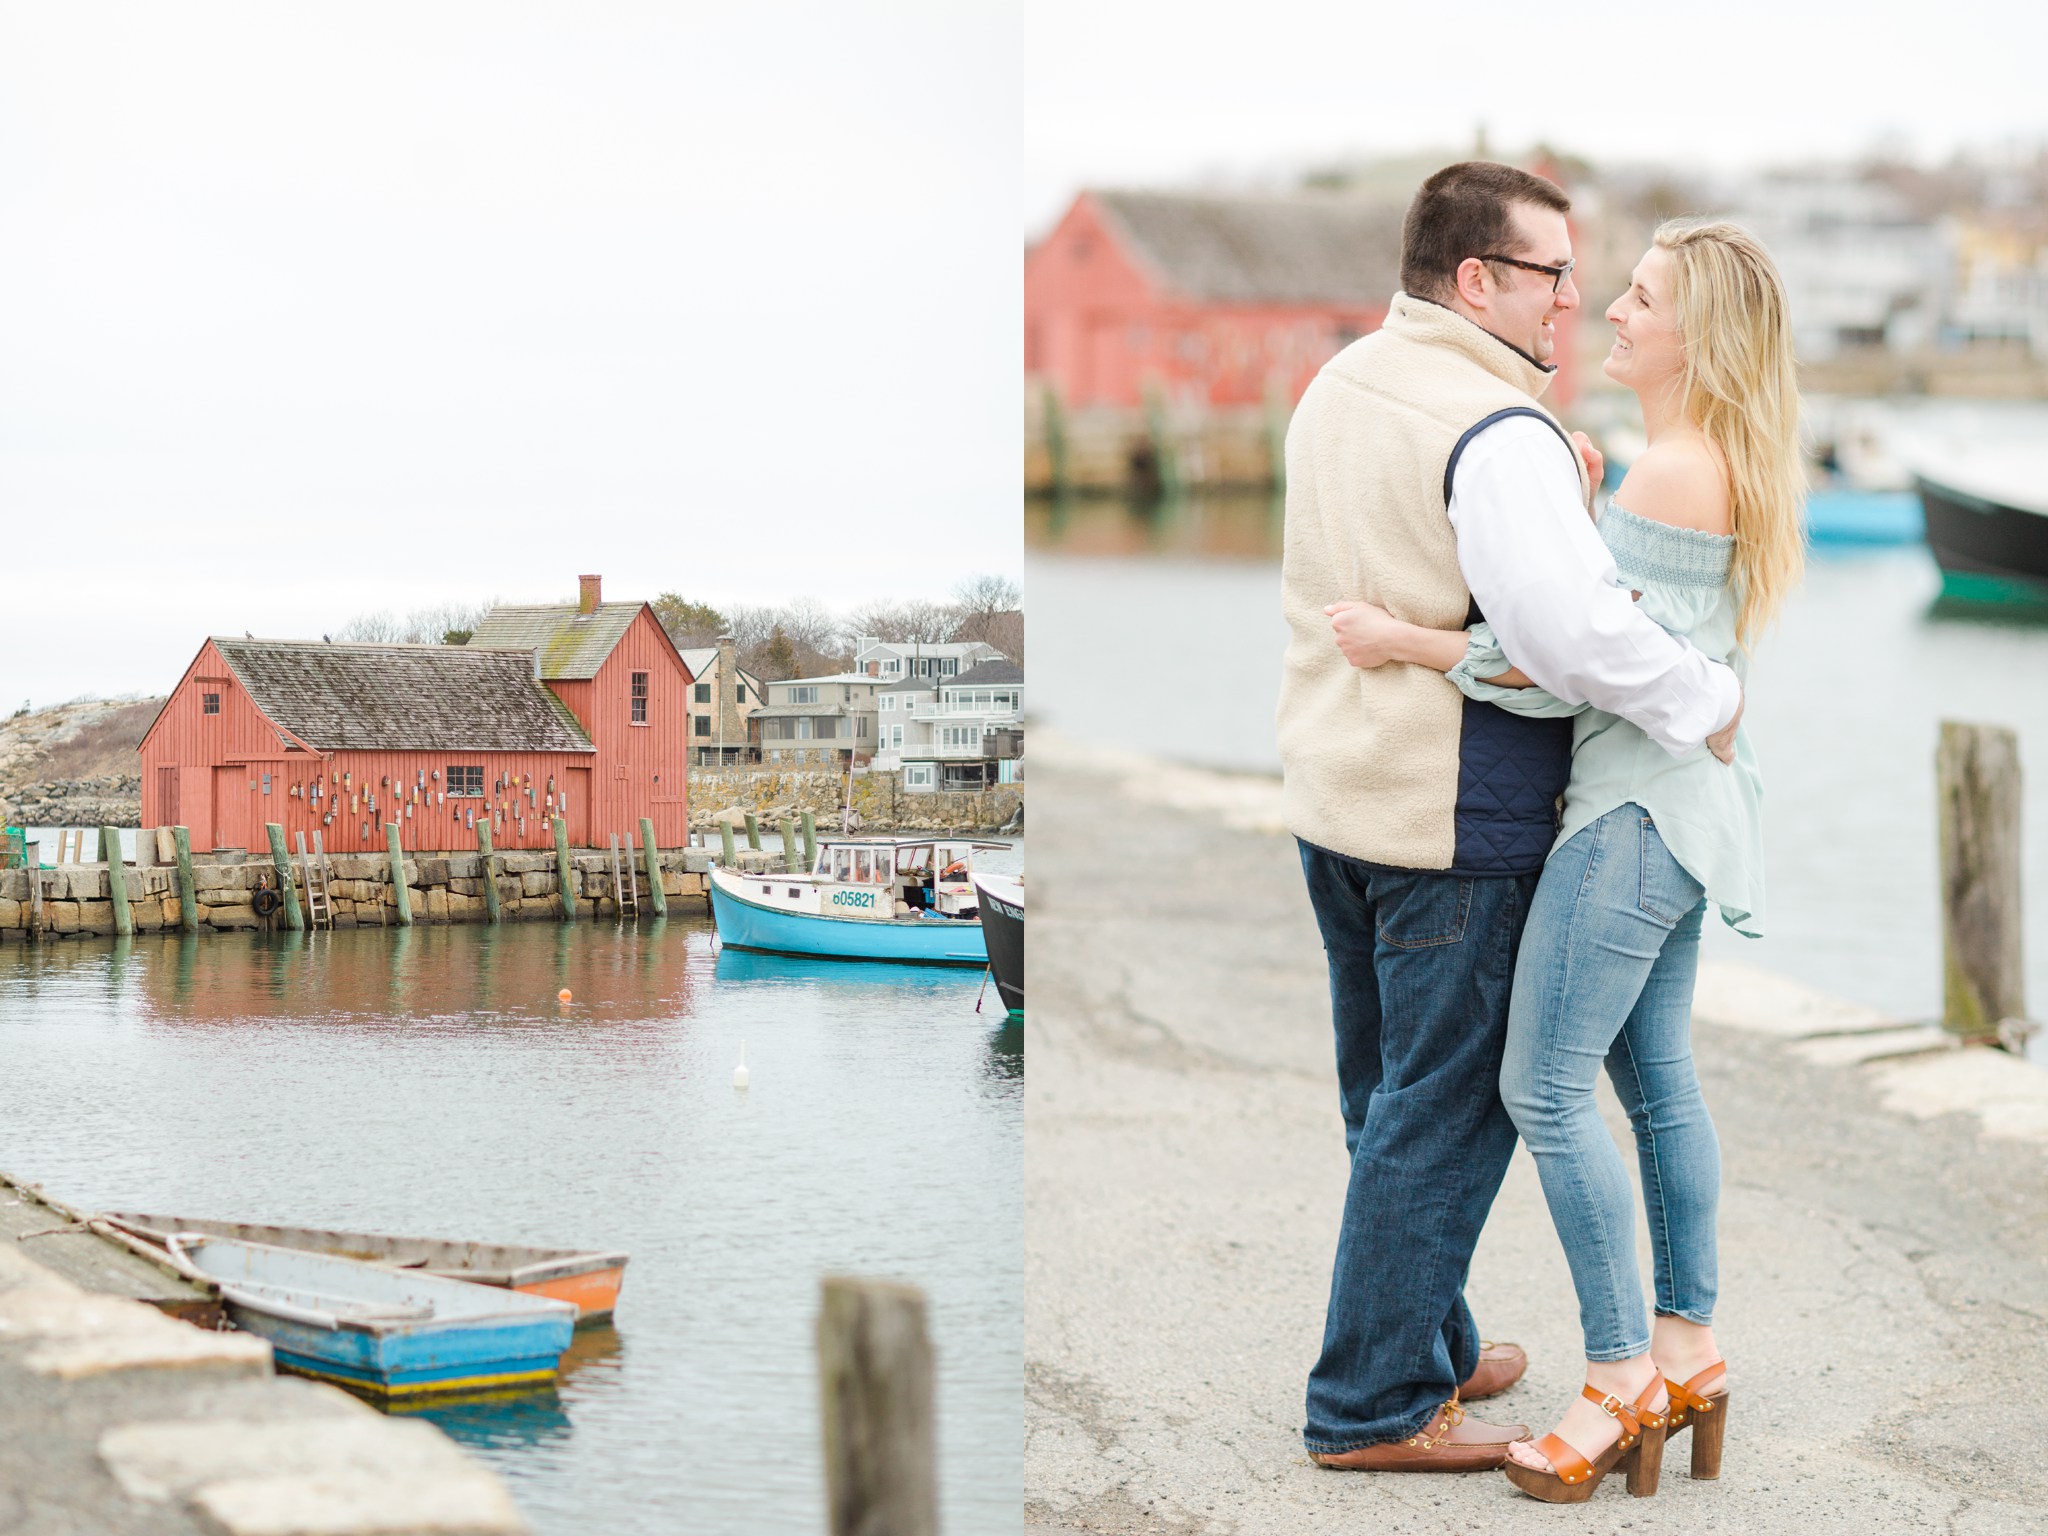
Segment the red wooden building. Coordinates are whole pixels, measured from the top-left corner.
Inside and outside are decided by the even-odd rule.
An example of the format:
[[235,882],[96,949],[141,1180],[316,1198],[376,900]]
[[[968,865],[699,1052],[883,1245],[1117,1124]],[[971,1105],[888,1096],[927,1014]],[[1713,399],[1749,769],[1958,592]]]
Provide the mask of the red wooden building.
[[[1090,190],[1082,192],[1047,237],[1027,252],[1025,264],[1025,366],[1027,375],[1049,383],[1068,407],[1140,405],[1150,383],[1175,401],[1224,406],[1259,404],[1277,391],[1291,408],[1325,361],[1354,339],[1378,327],[1399,284],[1402,206],[1334,191],[1258,196]],[[1554,405],[1570,403],[1573,369],[1569,334],[1562,325],[1557,359],[1563,371],[1546,398]]]
[[563,814],[573,846],[599,846],[652,818],[658,843],[674,847],[686,841],[689,671],[646,603],[602,603],[597,576],[585,576],[578,604],[494,609],[467,646],[362,644],[213,637],[202,646],[141,742],[143,825],[187,825],[195,847],[268,848],[266,822],[284,825],[288,846],[318,830],[329,852],[383,849],[385,822],[396,822],[408,851],[474,850],[477,820],[488,816],[497,848],[550,847],[553,814]]

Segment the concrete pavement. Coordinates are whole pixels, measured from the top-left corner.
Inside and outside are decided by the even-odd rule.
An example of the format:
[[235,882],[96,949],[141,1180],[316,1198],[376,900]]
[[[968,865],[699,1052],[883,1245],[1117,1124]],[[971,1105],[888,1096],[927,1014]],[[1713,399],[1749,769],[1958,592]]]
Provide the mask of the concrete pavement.
[[[1518,1496],[1498,1474],[1432,1477],[1338,1474],[1311,1467],[1300,1445],[1303,1381],[1317,1349],[1345,1173],[1323,963],[1292,843],[1274,829],[1274,786],[1047,750],[1034,764],[1027,1238],[1027,1520],[1030,1531],[1231,1533],[1570,1531],[2035,1533],[2048,1528],[2048,1414],[2039,1403],[2048,1321],[2048,1072],[1977,1052],[1891,1057],[1928,1046],[1925,1036],[1771,978],[1724,966],[1703,979],[1694,1025],[1701,1072],[1724,1144],[1722,1336],[1734,1387],[1724,1478],[1694,1485],[1677,1456],[1654,1503],[1627,1498],[1617,1478],[1569,1514]],[[1485,1333],[1529,1347],[1530,1378],[1481,1412],[1547,1428],[1583,1376],[1574,1301],[1530,1161],[1519,1152],[1475,1259],[1469,1295]]]

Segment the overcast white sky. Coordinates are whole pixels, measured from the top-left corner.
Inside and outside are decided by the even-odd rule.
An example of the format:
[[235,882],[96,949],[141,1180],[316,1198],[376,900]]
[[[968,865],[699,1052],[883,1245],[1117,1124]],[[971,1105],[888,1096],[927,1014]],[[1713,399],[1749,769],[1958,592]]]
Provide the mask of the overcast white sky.
[[1173,5],[1034,0],[1027,12],[1025,235],[1042,235],[1081,185],[1178,185],[1208,177],[1243,178],[1349,152],[1468,151],[1479,123],[1504,153],[1541,139],[1594,158],[1667,159],[1721,167],[1860,150],[1882,138],[1932,156],[1963,142],[2048,138],[2047,11],[2037,0],[1955,0],[1847,5],[1835,0],[1728,0],[1680,6],[1645,0],[1457,0],[1457,4],[1300,0],[1185,0]]
[[207,632],[318,635],[365,611],[486,598],[567,600],[579,572],[602,572],[609,598],[678,590],[713,602],[940,595],[969,572],[1021,573],[1021,310],[1016,202],[1021,173],[1021,38],[1015,5],[921,0],[814,0],[770,6],[680,3],[47,4],[0,0],[0,705],[171,686]]

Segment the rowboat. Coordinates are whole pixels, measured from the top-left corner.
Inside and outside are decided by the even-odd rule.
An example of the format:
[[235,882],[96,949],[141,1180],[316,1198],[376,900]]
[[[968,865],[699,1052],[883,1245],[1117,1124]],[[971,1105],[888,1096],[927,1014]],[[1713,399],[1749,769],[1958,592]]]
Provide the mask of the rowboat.
[[173,1261],[217,1285],[233,1326],[269,1339],[278,1369],[335,1383],[370,1396],[406,1400],[441,1393],[468,1393],[552,1382],[575,1333],[576,1308],[568,1302],[350,1259],[196,1233],[174,1233],[165,1240]]
[[615,1308],[628,1257],[625,1253],[405,1237],[331,1229],[225,1221],[142,1212],[110,1212],[100,1219],[163,1248],[171,1234],[195,1233],[340,1258],[369,1262],[575,1303],[580,1324],[609,1319]]
[[969,878],[972,851],[986,845],[926,838],[821,839],[815,866],[807,873],[788,874],[714,867],[710,872],[711,904],[721,943],[738,948],[809,957],[984,967],[988,961],[975,890]]
[[1024,1010],[1024,882],[1018,878],[977,871],[971,878],[977,891],[989,958],[989,969],[1005,1007],[1011,1016],[1021,1016]]

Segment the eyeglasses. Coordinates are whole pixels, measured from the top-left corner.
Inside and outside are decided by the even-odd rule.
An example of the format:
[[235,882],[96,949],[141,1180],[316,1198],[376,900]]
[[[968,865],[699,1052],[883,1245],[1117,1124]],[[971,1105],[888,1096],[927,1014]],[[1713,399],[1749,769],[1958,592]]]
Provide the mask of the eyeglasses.
[[1560,291],[1562,284],[1574,270],[1575,260],[1569,260],[1561,266],[1550,266],[1532,263],[1515,258],[1497,255],[1490,255],[1477,258],[1484,261],[1497,262],[1521,269],[1553,276],[1553,293]]

